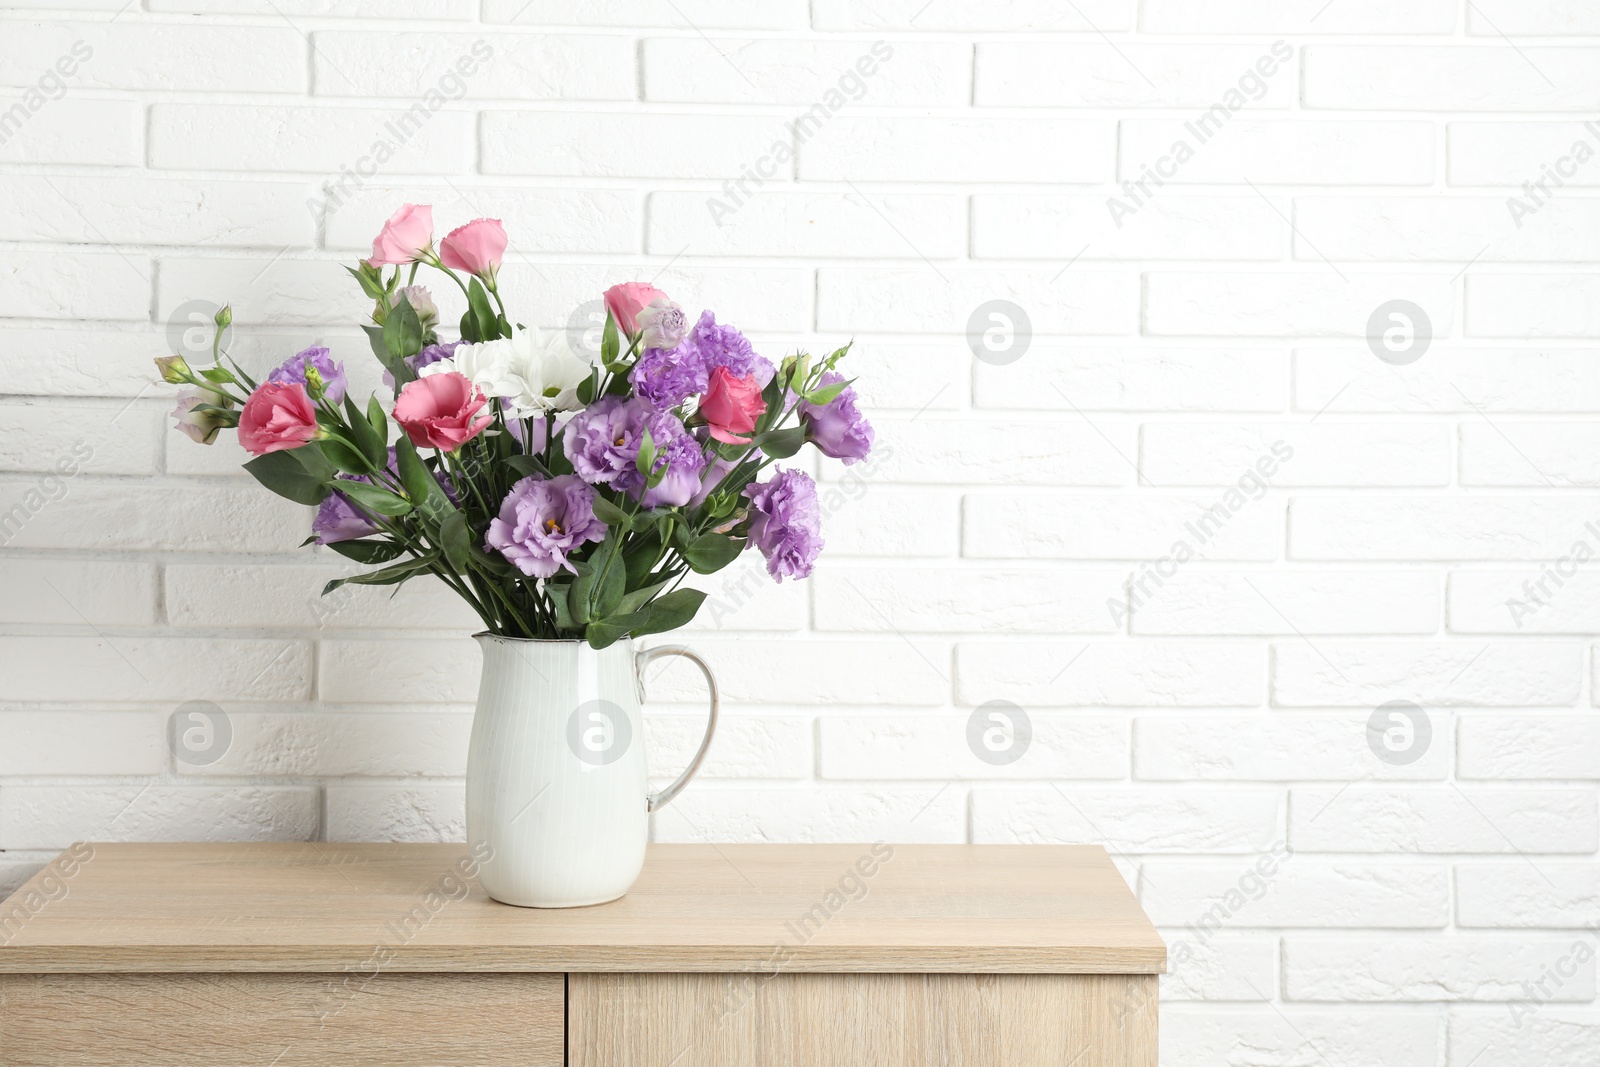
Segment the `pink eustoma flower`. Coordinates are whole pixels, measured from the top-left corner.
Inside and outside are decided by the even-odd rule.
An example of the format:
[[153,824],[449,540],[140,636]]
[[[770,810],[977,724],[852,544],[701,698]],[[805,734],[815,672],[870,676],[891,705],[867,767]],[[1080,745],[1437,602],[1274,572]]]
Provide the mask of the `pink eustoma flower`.
[[765,413],[767,405],[762,396],[762,387],[754,376],[740,378],[724,367],[716,367],[710,373],[708,390],[699,401],[698,414],[705,420],[710,436],[723,443],[746,444],[750,442],[749,433],[755,429],[757,418]]
[[666,294],[645,283],[630,282],[616,285],[605,291],[604,296],[605,305],[617,322],[618,329],[630,337],[641,329],[638,319],[639,313],[656,300],[669,300]]
[[238,427],[238,440],[246,450],[257,456],[276,451],[299,448],[312,439],[317,431],[316,410],[302,384],[265,382],[247,400],[241,412]]
[[446,267],[464,271],[492,282],[501,263],[509,240],[500,221],[496,219],[479,218],[450,232],[440,243],[440,260]]
[[372,255],[368,262],[375,266],[402,265],[411,263],[420,258],[420,254],[432,245],[433,226],[431,206],[405,204],[390,217],[374,241]]
[[486,397],[466,376],[456,372],[445,372],[420,378],[409,383],[400,391],[393,412],[394,417],[416,446],[452,451],[479,434],[492,420],[492,413],[482,410],[487,402]]

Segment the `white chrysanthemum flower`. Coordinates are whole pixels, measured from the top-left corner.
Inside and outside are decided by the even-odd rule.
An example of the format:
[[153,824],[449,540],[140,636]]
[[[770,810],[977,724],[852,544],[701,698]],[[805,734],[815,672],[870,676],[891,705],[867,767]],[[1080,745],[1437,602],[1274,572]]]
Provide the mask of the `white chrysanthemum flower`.
[[466,376],[490,399],[504,399],[508,416],[522,418],[578,409],[577,386],[590,375],[592,365],[572,353],[563,330],[545,332],[531,327],[517,332],[512,338],[457,346],[452,357],[429,365],[419,371],[420,377],[454,370]]

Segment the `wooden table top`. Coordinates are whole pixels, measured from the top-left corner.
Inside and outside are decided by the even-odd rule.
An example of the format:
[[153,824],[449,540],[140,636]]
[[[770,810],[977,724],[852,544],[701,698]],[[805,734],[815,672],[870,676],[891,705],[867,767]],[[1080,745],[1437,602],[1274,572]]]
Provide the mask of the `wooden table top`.
[[594,907],[551,910],[518,908],[491,902],[471,875],[476,870],[465,844],[348,844],[295,842],[235,844],[99,844],[74,846],[0,906],[0,973],[334,971],[363,966],[410,972],[663,971],[1158,973],[1165,968],[1165,946],[1105,853],[1099,846],[985,845],[651,845],[640,880],[623,899]]

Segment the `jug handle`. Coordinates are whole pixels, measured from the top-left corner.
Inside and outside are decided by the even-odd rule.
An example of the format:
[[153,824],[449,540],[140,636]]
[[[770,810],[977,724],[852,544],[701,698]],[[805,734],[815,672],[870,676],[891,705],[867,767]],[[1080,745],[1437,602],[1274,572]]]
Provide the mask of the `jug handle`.
[[694,663],[704,675],[709,691],[709,715],[705,734],[697,752],[681,775],[663,790],[649,795],[647,801],[647,811],[652,813],[661,810],[683,790],[698,771],[708,751],[718,722],[719,698],[717,683],[711,669],[699,655],[684,646],[667,645],[641,651],[636,654],[636,668],[641,678],[646,667],[656,659],[667,656],[680,656]]

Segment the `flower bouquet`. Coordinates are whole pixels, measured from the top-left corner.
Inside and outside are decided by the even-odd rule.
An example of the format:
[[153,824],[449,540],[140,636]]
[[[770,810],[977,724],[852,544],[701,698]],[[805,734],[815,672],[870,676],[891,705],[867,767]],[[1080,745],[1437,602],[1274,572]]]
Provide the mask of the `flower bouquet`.
[[[467,827],[485,889],[497,900],[525,906],[574,906],[612,900],[630,887],[643,863],[649,813],[668,803],[696,772],[716,730],[717,696],[711,669],[688,649],[672,646],[635,652],[631,638],[677,629],[693,619],[706,594],[682,584],[689,575],[715,573],[754,545],[775,580],[806,577],[823,545],[816,485],[803,470],[774,466],[808,445],[849,465],[869,455],[874,434],[839,366],[849,345],[820,358],[797,352],[773,365],[737,330],[704,311],[695,319],[648,283],[624,283],[608,289],[597,363],[574,354],[565,334],[512,323],[497,281],[508,239],[498,220],[474,219],[434,244],[431,208],[406,204],[382,227],[369,258],[348,271],[374,304],[367,335],[393,394],[359,403],[348,392],[345,368],[322,346],[298,352],[258,383],[221,350],[229,309],[217,313],[212,366],[196,369],[179,356],[157,359],[165,381],[188,386],[174,413],[181,431],[206,444],[230,426],[252,458],[244,467],[270,491],[317,509],[308,540],[375,569],[326,583],[324,594],[344,584],[394,585],[433,573],[482,617],[483,669],[467,764]],[[663,655],[685,656],[704,671],[711,695],[708,730],[688,769],[664,791],[649,793],[641,737],[642,666]],[[438,305],[415,278],[421,266],[442,272],[466,297],[457,340],[441,339]]]
[[[189,385],[174,413],[180,429],[204,444],[230,426],[253,458],[244,467],[270,491],[317,509],[311,542],[378,569],[328,583],[324,594],[343,584],[397,585],[419,574],[435,574],[473,607],[491,635],[528,638],[584,638],[596,650],[623,638],[672,630],[692,620],[705,594],[680,584],[691,573],[715,573],[753,544],[775,580],[806,577],[823,545],[815,483],[803,470],[773,467],[808,444],[848,465],[868,456],[874,437],[849,383],[836,369],[849,345],[819,359],[800,353],[773,365],[741,333],[704,310],[696,320],[652,286],[630,281],[607,290],[598,365],[574,355],[564,332],[512,325],[496,282],[508,238],[496,219],[470,221],[434,245],[430,207],[405,205],[382,227],[370,258],[348,271],[375,304],[366,333],[395,395],[359,403],[347,393],[345,368],[323,347],[307,347],[257,382],[219,349],[229,311],[218,315],[213,366],[197,370],[177,356],[156,360],[167,382]],[[457,341],[442,340],[437,305],[415,278],[422,265],[443,273],[467,298]]]

